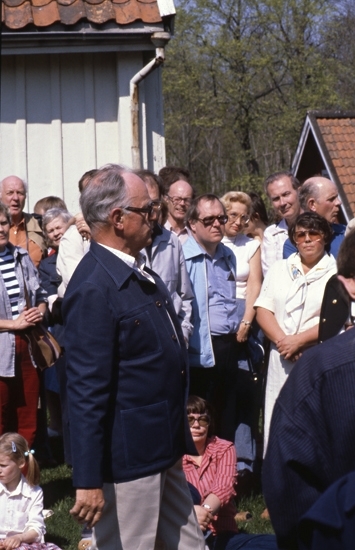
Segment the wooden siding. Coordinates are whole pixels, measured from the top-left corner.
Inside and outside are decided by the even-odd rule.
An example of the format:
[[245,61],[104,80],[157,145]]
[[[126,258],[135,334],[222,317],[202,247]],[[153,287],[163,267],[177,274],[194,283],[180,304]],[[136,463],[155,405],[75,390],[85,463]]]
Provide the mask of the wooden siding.
[[[64,198],[70,211],[76,212],[78,208],[78,192],[77,183],[83,172],[110,162],[121,163],[131,166],[131,130],[129,82],[132,77],[144,64],[142,53],[112,53],[17,56],[4,56],[2,60],[0,135],[0,179],[12,174],[27,179],[29,186],[27,210],[31,210],[38,199],[51,194]],[[143,167],[158,171],[165,162],[165,151],[161,97],[161,76],[158,68],[140,84],[140,104],[141,150]]]

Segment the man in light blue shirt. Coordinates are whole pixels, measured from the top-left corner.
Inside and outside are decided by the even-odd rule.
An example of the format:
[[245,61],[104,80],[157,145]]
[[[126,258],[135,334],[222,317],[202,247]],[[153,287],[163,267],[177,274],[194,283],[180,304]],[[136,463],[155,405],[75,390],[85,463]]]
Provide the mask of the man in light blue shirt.
[[192,322],[194,329],[189,342],[190,380],[190,394],[196,394],[208,400],[215,406],[217,419],[216,434],[233,442],[237,420],[238,353],[236,335],[241,319],[236,298],[236,258],[232,251],[221,243],[224,233],[224,225],[228,219],[224,207],[216,195],[207,194],[196,198],[187,212],[186,219],[191,235],[182,247],[195,298],[192,304]]

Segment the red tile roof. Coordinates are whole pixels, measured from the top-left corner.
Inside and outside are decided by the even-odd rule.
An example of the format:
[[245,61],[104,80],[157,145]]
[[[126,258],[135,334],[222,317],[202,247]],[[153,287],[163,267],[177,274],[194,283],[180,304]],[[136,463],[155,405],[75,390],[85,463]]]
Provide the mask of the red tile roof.
[[316,117],[317,123],[337,175],[346,195],[353,213],[355,216],[355,117],[336,117],[326,118]]
[[2,0],[2,23],[8,28],[14,30],[21,29],[30,24],[40,27],[46,27],[58,22],[67,25],[73,25],[84,18],[92,23],[102,24],[112,20],[121,25],[126,25],[138,20],[147,23],[157,23],[162,21],[156,0]]

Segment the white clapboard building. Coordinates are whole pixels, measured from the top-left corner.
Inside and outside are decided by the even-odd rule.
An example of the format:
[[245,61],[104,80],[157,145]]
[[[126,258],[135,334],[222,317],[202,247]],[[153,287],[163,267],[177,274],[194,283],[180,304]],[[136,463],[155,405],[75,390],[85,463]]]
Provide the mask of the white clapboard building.
[[27,210],[31,211],[36,201],[44,196],[55,195],[64,198],[70,211],[75,212],[78,206],[78,180],[85,171],[113,162],[136,168],[146,168],[157,171],[165,164],[165,152],[161,76],[161,64],[164,58],[164,48],[169,40],[175,12],[172,0],[44,0],[2,0],[0,148],[0,179],[13,174],[25,179],[29,186]]

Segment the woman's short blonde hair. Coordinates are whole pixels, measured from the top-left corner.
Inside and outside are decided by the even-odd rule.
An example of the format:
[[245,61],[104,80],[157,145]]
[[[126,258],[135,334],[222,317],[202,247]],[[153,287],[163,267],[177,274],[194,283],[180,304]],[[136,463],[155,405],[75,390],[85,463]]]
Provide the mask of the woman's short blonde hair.
[[227,212],[231,208],[233,203],[238,202],[244,204],[247,208],[247,213],[250,217],[252,209],[252,202],[250,198],[246,193],[238,191],[232,191],[225,194],[220,200],[224,205]]

